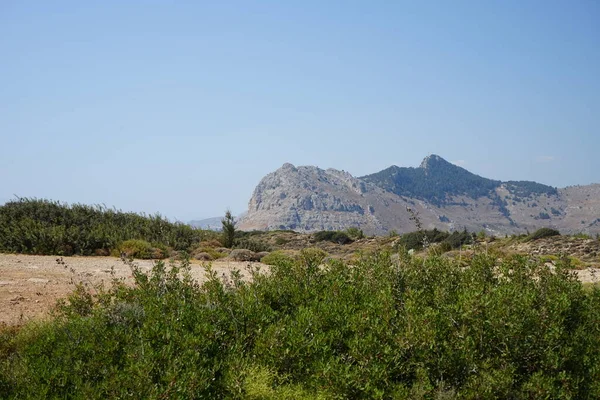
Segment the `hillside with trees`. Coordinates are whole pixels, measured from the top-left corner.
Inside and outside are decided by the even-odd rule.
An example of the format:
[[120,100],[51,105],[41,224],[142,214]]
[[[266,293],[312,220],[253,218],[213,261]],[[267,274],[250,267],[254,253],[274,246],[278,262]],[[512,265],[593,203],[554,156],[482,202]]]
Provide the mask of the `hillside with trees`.
[[[393,166],[374,174],[360,177],[365,181],[376,185],[397,195],[425,200],[437,206],[441,206],[449,202],[452,196],[465,196],[475,199],[487,196],[493,191],[502,185],[502,181],[485,178],[470,172],[465,169],[448,162],[437,155],[431,155],[424,159],[422,163],[418,168]],[[557,195],[557,189],[540,183],[525,181],[510,181],[505,183],[509,191],[516,197],[527,197],[533,194],[540,194]]]

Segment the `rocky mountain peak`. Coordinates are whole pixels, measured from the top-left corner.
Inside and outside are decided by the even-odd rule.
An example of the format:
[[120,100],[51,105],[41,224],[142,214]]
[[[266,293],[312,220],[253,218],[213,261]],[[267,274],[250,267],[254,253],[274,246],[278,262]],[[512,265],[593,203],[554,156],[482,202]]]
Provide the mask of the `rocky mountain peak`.
[[285,162],[280,169],[281,171],[288,172],[297,172],[297,169],[293,164],[289,163]]
[[576,232],[595,233],[600,231],[600,185],[559,189],[535,182],[519,181],[503,182],[482,177],[450,163],[437,155],[433,154],[426,157],[418,168],[393,166],[373,174],[357,178],[345,171],[331,168],[325,170],[314,166],[297,166],[287,163],[261,180],[250,199],[248,213],[240,222],[240,230],[291,229],[301,231],[331,230],[358,227],[366,233],[385,233],[392,229],[402,233],[416,229],[406,209],[418,211],[423,227],[428,229],[455,230],[466,228],[471,231],[485,230],[494,234],[517,233],[545,226],[556,228],[562,232]]
[[441,168],[450,166],[454,166],[441,157],[435,154],[431,154],[423,159],[419,167],[420,168],[426,170]]

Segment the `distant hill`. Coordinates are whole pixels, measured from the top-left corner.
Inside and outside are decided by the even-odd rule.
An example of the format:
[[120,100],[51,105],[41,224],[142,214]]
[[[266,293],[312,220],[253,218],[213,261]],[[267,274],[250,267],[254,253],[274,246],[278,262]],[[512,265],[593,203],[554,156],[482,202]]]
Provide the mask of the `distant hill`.
[[[470,172],[465,169],[450,163],[435,154],[425,158],[418,168],[393,166],[379,172],[359,178],[398,195],[415,198],[427,201],[438,206],[446,204],[454,197],[463,195],[475,199],[486,196],[496,197],[491,193],[503,185],[501,181],[484,178]],[[504,183],[509,191],[515,196],[523,198],[533,194],[541,194],[558,195],[557,189],[552,187],[534,182],[522,181],[511,181]]]
[[[219,216],[217,217],[213,217],[204,219],[196,220],[189,221],[187,224],[193,227],[203,229],[216,231],[220,231],[222,228],[222,222],[223,216]],[[247,214],[244,212],[234,217],[236,222],[243,218]]]
[[376,173],[359,178],[400,196],[410,197],[427,201],[438,206],[449,202],[452,197],[464,195],[474,199],[487,195],[501,185],[502,182],[481,177],[450,163],[435,154],[425,158],[418,168],[393,166]]
[[484,230],[494,234],[523,232],[545,226],[555,228],[567,233],[600,233],[600,185],[575,186],[559,189],[535,182],[517,180],[504,182],[479,176],[448,162],[438,155],[432,155],[425,158],[419,167],[411,168],[393,166],[373,174],[357,178],[346,172],[333,169],[325,170],[310,166],[296,167],[288,163],[263,178],[256,188],[249,203],[248,214],[242,218],[239,225],[240,229],[290,229],[306,232],[321,230],[343,229],[352,226],[358,227],[369,233],[385,233],[391,230],[402,232],[413,231],[415,227],[407,208],[418,213],[424,227],[448,230],[468,229],[472,231]]
[[222,226],[221,221],[223,217],[213,217],[205,219],[197,220],[193,220],[187,223],[189,225],[196,228],[211,230],[221,230]]

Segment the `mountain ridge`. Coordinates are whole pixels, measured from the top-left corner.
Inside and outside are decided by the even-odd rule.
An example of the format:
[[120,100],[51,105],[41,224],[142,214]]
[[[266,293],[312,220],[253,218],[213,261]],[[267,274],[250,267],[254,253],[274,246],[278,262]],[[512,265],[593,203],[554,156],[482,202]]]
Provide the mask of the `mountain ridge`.
[[344,229],[351,226],[358,227],[369,233],[383,234],[390,231],[407,232],[415,229],[407,208],[417,212],[424,227],[451,230],[466,228],[473,231],[486,230],[493,234],[516,233],[541,227],[552,227],[567,232],[600,233],[600,184],[569,187],[562,189],[531,181],[503,181],[484,178],[449,162],[437,155],[429,155],[417,168],[392,166],[373,174],[356,177],[347,172],[330,168],[325,170],[312,166],[295,166],[288,163],[263,178],[257,186],[249,202],[248,214],[240,220],[239,228],[247,230],[291,229],[306,232],[321,230]]

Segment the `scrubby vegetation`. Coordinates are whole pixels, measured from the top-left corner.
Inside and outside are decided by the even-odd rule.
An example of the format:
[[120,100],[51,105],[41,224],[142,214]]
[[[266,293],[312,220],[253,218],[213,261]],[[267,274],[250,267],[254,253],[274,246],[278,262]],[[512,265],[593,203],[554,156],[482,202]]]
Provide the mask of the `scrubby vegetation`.
[[[218,235],[213,232],[196,229],[184,224],[170,222],[159,215],[143,215],[123,212],[101,206],[91,206],[78,204],[68,205],[53,201],[36,199],[23,198],[0,205],[0,251],[33,254],[76,255],[105,255],[115,251],[126,251],[129,247],[149,258],[153,255],[158,256],[160,252],[167,253],[167,249],[189,251],[196,243]],[[141,242],[125,242],[134,239]]]
[[125,398],[297,399],[508,398],[565,398],[594,399],[600,397],[600,289],[583,286],[558,262],[554,273],[542,264],[523,257],[507,257],[502,261],[479,254],[466,266],[441,257],[419,258],[402,254],[397,262],[384,252],[365,255],[350,267],[334,260],[323,266],[323,251],[306,250],[293,259],[281,258],[266,275],[251,269],[252,282],[242,281],[239,272],[233,272],[230,280],[224,281],[208,268],[209,280],[201,286],[191,280],[188,263],[167,267],[160,261],[148,275],[133,267],[136,284],[132,288],[115,281],[113,287],[92,296],[90,289],[79,285],[52,321],[0,331],[0,392],[3,398]]
[[465,244],[469,244],[473,242],[473,235],[466,230],[460,231],[455,231],[451,233],[439,230],[434,228],[433,230],[424,230],[407,233],[401,236],[397,243],[397,248],[420,250],[423,249],[424,244],[429,244],[440,243],[442,249],[449,250],[459,248]]
[[149,259],[162,259],[169,256],[169,250],[165,245],[157,244],[154,246],[150,243],[146,241],[137,239],[133,239],[122,242],[118,246],[118,250],[112,255],[119,255],[130,258]]
[[279,265],[287,263],[293,263],[297,258],[297,252],[290,250],[276,250],[263,257],[261,260],[262,263],[269,265]]
[[338,244],[347,244],[353,241],[347,233],[342,231],[320,231],[313,234],[313,241],[318,242],[327,241]]
[[[493,191],[502,185],[501,181],[484,178],[448,162],[437,156],[433,156],[428,159],[427,167],[411,168],[393,166],[377,173],[362,177],[362,179],[401,196],[411,197],[426,200],[438,206],[442,206],[448,203],[450,196],[457,196],[464,195],[475,199],[486,196],[490,196],[495,200],[496,195]],[[556,188],[530,181],[509,181],[504,183],[516,201],[533,195],[546,194],[555,196],[558,192]],[[508,211],[504,202],[498,199],[500,211],[508,217]]]
[[439,206],[448,202],[448,196],[466,195],[472,198],[477,198],[488,195],[491,191],[500,186],[501,182],[481,177],[450,163],[438,157],[434,156],[430,159],[426,168],[410,168],[393,166],[377,173],[360,178],[379,186],[398,195],[412,197],[425,200]]
[[543,238],[555,236],[559,236],[561,233],[557,230],[550,228],[540,228],[530,235],[527,239],[530,240],[535,240]]
[[545,194],[549,196],[558,194],[557,188],[535,182],[529,181],[507,181],[506,184],[507,189],[517,198],[524,198],[529,197],[532,195],[536,195]]

